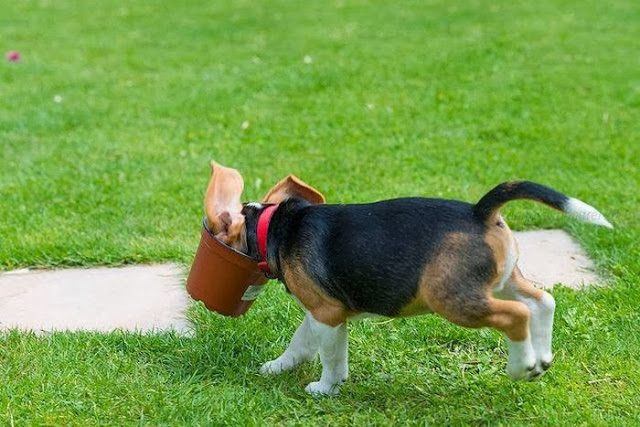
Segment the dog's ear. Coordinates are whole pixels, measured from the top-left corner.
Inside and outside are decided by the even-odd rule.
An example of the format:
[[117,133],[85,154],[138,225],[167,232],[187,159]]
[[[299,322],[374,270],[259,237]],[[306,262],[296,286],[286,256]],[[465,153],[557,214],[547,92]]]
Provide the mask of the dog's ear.
[[293,175],[289,175],[274,186],[269,191],[263,199],[263,203],[270,203],[277,204],[289,198],[300,198],[306,200],[312,204],[325,204],[325,197],[317,190]]
[[242,244],[242,233],[245,219],[241,212],[242,208],[241,198],[244,186],[243,178],[237,170],[222,166],[212,160],[211,165],[212,173],[204,199],[205,211],[210,231],[221,241],[230,246],[240,248]]

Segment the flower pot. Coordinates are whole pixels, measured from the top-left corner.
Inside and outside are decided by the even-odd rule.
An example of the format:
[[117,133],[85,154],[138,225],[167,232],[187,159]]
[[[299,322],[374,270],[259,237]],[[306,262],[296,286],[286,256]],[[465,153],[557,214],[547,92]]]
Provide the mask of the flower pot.
[[208,309],[224,315],[236,317],[243,314],[248,310],[263,288],[268,279],[258,267],[254,260],[217,240],[209,230],[205,218],[200,243],[187,280],[187,290],[193,299],[202,301]]

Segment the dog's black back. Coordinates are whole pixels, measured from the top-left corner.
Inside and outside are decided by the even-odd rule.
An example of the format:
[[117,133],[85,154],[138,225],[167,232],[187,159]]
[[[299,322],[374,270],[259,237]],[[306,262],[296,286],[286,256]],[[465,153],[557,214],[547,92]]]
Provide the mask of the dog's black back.
[[495,264],[489,248],[483,239],[486,225],[474,216],[473,205],[459,201],[423,198],[403,198],[367,204],[343,205],[310,205],[295,199],[282,203],[274,216],[269,232],[269,256],[274,256],[279,261],[297,259],[315,283],[330,296],[340,301],[351,310],[393,316],[416,295],[423,269],[448,237],[455,233],[463,233],[466,237],[465,259],[460,262],[467,274],[483,284],[495,271]]

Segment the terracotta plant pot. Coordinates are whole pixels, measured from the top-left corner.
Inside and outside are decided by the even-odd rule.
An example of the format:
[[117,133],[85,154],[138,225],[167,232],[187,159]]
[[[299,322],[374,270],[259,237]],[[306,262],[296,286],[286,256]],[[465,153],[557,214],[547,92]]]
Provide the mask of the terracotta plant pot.
[[203,225],[201,239],[187,282],[187,290],[193,299],[202,301],[209,310],[215,311],[221,314],[235,317],[243,314],[248,310],[263,288],[268,279],[258,267],[254,260],[217,240],[208,229],[205,218]]

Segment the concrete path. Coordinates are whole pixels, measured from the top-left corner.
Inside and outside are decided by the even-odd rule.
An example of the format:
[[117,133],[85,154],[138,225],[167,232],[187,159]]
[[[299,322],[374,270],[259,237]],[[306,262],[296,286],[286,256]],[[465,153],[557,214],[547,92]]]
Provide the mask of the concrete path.
[[190,299],[184,288],[184,272],[177,266],[169,265],[131,266],[120,268],[100,268],[28,271],[22,270],[0,274],[0,330],[14,328],[37,331],[70,330],[112,331],[118,329],[143,332],[174,330],[186,335],[192,327],[183,315]]
[[[185,271],[176,265],[133,266],[118,268],[102,268],[28,271],[24,270],[0,273],[0,330],[15,328],[40,332],[56,330],[71,330],[111,331],[119,329],[146,333],[157,331],[174,330],[183,334],[189,334],[191,326],[184,316],[190,299],[184,288]],[[580,247],[569,235],[560,230],[547,230],[515,233],[521,253],[519,264],[525,277],[549,287],[559,282],[572,287],[598,282],[597,278],[590,270],[592,264]]]
[[559,283],[569,287],[576,288],[590,284],[598,284],[602,282],[593,271],[594,267],[593,262],[588,258],[580,245],[567,233],[562,230],[538,230],[534,231],[515,232],[520,254],[518,264],[524,276],[529,279],[542,285],[546,288],[551,288],[554,284]]

